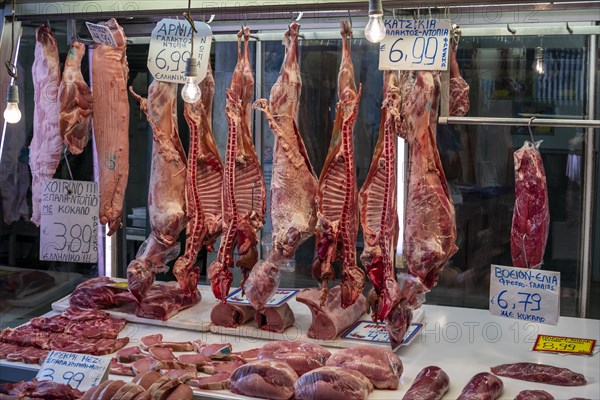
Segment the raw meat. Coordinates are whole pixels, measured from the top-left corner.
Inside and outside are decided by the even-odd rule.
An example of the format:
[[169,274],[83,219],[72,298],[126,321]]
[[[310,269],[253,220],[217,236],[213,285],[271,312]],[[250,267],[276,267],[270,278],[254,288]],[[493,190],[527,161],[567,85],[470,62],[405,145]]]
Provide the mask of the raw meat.
[[[463,116],[467,114],[470,108],[469,92],[470,90],[469,86],[465,80],[461,76],[457,60],[457,49],[458,43],[452,39],[450,49],[449,66],[450,71],[449,94],[449,114],[452,116]],[[440,105],[436,105],[436,119],[437,117],[437,109]]]
[[159,344],[162,342],[163,336],[162,334],[158,333],[159,334],[154,334],[145,336],[140,339],[140,345],[143,350],[148,351],[149,349],[150,348]]
[[166,376],[162,376],[148,388],[148,392],[151,394],[153,399],[160,400],[166,400],[167,396],[181,383],[178,381],[170,378]]
[[142,352],[139,346],[135,346],[133,347],[129,347],[119,350],[116,354],[117,361],[123,363],[131,363],[137,360],[148,357],[146,353]]
[[[176,111],[177,99],[177,84],[154,80],[149,86],[147,99],[142,98],[129,89],[140,102],[140,108],[145,112],[153,133],[152,161],[151,166],[148,200],[151,234],[138,253],[137,258],[130,263],[127,269],[127,276],[130,291],[141,304],[153,284],[155,273],[169,271],[165,263],[179,252],[177,240],[186,223],[185,204],[186,158],[178,133]],[[196,287],[189,296],[199,299],[200,295]]]
[[523,390],[517,394],[514,400],[554,400],[554,396],[547,392],[543,390]]
[[149,348],[148,352],[153,358],[160,361],[171,360],[175,360],[176,358],[171,350],[172,349],[161,347],[155,346],[150,348]]
[[138,374],[132,381],[133,383],[137,384],[146,390],[155,382],[159,379],[161,378],[161,376],[158,372],[154,371],[150,371],[142,374]]
[[311,311],[312,317],[312,322],[307,333],[308,337],[315,339],[328,340],[333,340],[342,332],[357,321],[367,310],[367,303],[365,297],[361,294],[353,305],[344,309],[341,306],[341,287],[338,285],[329,290],[326,297],[323,305],[321,305],[321,298],[322,292],[318,289],[306,289],[302,291],[296,296],[296,300],[307,305]]
[[[278,287],[277,281],[263,278],[264,274],[278,273],[285,259],[291,259],[300,245],[315,233],[316,217],[315,199],[317,187],[317,178],[307,154],[306,148],[298,130],[298,113],[302,83],[298,61],[298,33],[300,25],[294,22],[289,27],[284,36],[285,56],[279,78],[272,87],[270,95],[270,105],[264,98],[255,102],[254,108],[264,112],[275,139],[274,145],[271,187],[271,213],[273,250],[266,261],[255,266],[246,283],[246,294],[251,304],[257,309],[262,309]],[[268,263],[274,264],[274,269]]]
[[16,396],[17,399],[24,398],[39,398],[47,400],[74,400],[82,397],[83,393],[76,389],[71,388],[71,386],[65,384],[55,383],[51,381],[40,381],[32,380],[32,381],[4,384],[0,385],[0,394]]
[[194,344],[196,352],[202,355],[211,359],[221,359],[231,354],[232,350],[232,347],[230,343],[223,343],[207,344],[197,340]]
[[177,379],[181,381],[183,383],[187,382],[189,379],[192,379],[197,377],[197,372],[195,371],[171,369],[170,369],[168,370],[161,370],[158,372],[162,375],[165,375],[172,379]]
[[222,372],[206,377],[200,377],[191,379],[185,382],[187,385],[201,389],[208,390],[220,390],[228,388],[228,380],[231,374],[226,372]]
[[0,295],[4,298],[14,298],[19,299],[49,288],[55,285],[55,278],[42,271],[30,270],[26,270],[24,271],[10,271],[6,274],[0,275]]
[[277,307],[267,307],[255,313],[255,320],[259,329],[274,332],[283,332],[295,323],[295,319],[294,314],[289,305],[286,303]]
[[239,367],[234,371],[229,379],[229,390],[234,393],[249,396],[278,400],[284,400],[291,399],[294,395],[294,385],[298,378],[296,373],[287,363],[271,360],[262,360],[249,363]]
[[164,360],[160,361],[155,365],[154,370],[175,370],[179,369],[180,370],[197,371],[197,366],[193,364],[189,364],[181,362],[177,360]]
[[97,277],[85,281],[78,285],[69,298],[70,306],[73,307],[73,306],[86,309],[101,309],[119,305],[124,302],[124,298],[118,295],[124,291],[113,286],[116,282],[107,277]]
[[245,350],[240,352],[232,353],[232,355],[239,357],[244,360],[246,361],[250,360],[257,359],[259,354],[262,349],[260,348],[255,348],[253,349]]
[[332,263],[340,253],[342,260],[342,308],[346,308],[354,304],[361,294],[365,284],[365,273],[356,265],[356,245],[358,222],[357,218],[358,210],[356,175],[354,156],[353,130],[358,114],[358,109],[362,87],[357,92],[349,42],[353,33],[347,21],[341,21],[343,52],[338,78],[338,101],[335,121],[329,149],[319,181],[316,200],[318,221],[316,232],[316,255],[312,268],[312,277],[322,284],[321,306],[326,302],[328,286],[327,282],[335,279]]
[[238,358],[231,361],[216,362],[211,365],[208,364],[202,367],[202,372],[212,375],[223,373],[227,373],[231,374],[235,369],[242,365],[246,364],[245,361]]
[[190,342],[166,342],[162,341],[155,346],[160,347],[168,348],[173,351],[177,351],[179,352],[186,351],[194,351],[194,345]]
[[[208,275],[214,295],[220,302],[225,302],[230,289],[233,277],[229,268],[233,267],[233,251],[236,246],[239,254],[236,265],[241,268],[243,277],[240,286],[244,288],[244,282],[258,259],[258,253],[256,247],[258,240],[257,231],[263,227],[266,208],[266,188],[261,167],[252,141],[251,124],[251,101],[254,90],[254,83],[248,49],[250,30],[245,25],[238,34],[238,60],[230,84],[226,91],[226,116],[229,128],[223,184],[223,235],[217,258],[208,269]],[[244,52],[241,51],[241,36],[244,36]]]
[[365,400],[373,390],[373,385],[365,376],[358,372],[353,370],[348,370],[337,367],[321,367],[303,375],[296,381],[295,388],[295,400],[320,400],[324,399],[335,400]]
[[93,119],[93,128],[94,142],[98,160],[100,195],[100,223],[109,225],[107,235],[111,235],[122,226],[121,217],[124,197],[128,179],[129,167],[129,113],[130,109],[127,92],[128,68],[126,56],[126,38],[124,32],[115,19],[112,18],[104,24],[110,29],[117,46],[95,44],[92,59],[92,90],[94,102]]
[[193,398],[193,392],[191,388],[187,385],[183,384],[179,384],[175,389],[170,392],[169,393],[165,400],[192,400]]
[[62,313],[49,317],[38,317],[31,320],[29,325],[33,328],[44,331],[69,334],[77,337],[81,337],[93,339],[116,339],[127,322],[123,319],[117,319],[102,311],[95,311],[83,310],[71,307]]
[[6,360],[14,362],[22,362],[28,364],[42,364],[50,351],[44,350],[31,346],[16,346],[15,351],[6,355]]
[[110,367],[110,374],[116,375],[127,376],[135,376],[132,365],[125,365],[118,362],[116,358],[112,358],[111,360]]
[[515,177],[515,204],[513,214],[511,234],[511,254],[514,267],[525,268],[536,268],[542,265],[549,231],[550,221],[547,185],[545,172],[541,155],[539,151],[540,141],[533,143],[526,140],[524,145],[514,153]]
[[529,381],[562,386],[578,386],[585,385],[587,382],[583,375],[572,371],[566,368],[555,367],[548,365],[524,362],[524,363],[505,364],[496,366],[491,368],[491,372],[500,376]]
[[499,398],[503,391],[503,381],[492,374],[485,372],[474,375],[464,388],[457,400],[494,400]]
[[404,396],[402,400],[441,400],[449,388],[449,377],[442,369],[436,366],[429,366],[422,369],[416,377],[413,383]]
[[0,359],[6,359],[7,355],[12,353],[18,350],[20,346],[13,344],[0,342]]
[[36,44],[32,72],[34,91],[34,108],[33,137],[29,146],[29,164],[32,176],[32,216],[31,221],[39,227],[41,220],[41,200],[44,182],[52,178],[59,164],[63,147],[59,126],[60,104],[58,100],[58,91],[61,77],[59,56],[57,42],[50,28],[44,24],[36,29]]
[[375,291],[374,302],[371,306],[373,322],[385,321],[392,310],[401,299],[395,276],[394,260],[395,254],[395,246],[398,236],[396,159],[396,145],[400,119],[400,98],[398,76],[397,71],[385,71],[384,76],[384,98],[382,108],[382,116],[378,139],[368,174],[364,184],[359,193],[361,224],[363,230],[365,245],[361,260],[373,285]]
[[276,341],[265,344],[258,353],[258,360],[265,360],[270,359],[285,362],[300,376],[309,371],[324,366],[331,354],[327,349],[317,344],[295,341]]
[[207,365],[212,363],[212,360],[208,357],[201,354],[182,354],[177,357],[178,360],[183,363],[196,365],[197,369],[199,370],[201,366]]
[[82,353],[94,355],[104,355],[112,353],[126,346],[130,339],[127,337],[116,339],[98,339],[74,338],[69,335],[65,335],[56,339],[59,340],[53,340],[51,345],[52,349],[77,353]]
[[216,325],[226,327],[235,328],[253,319],[254,319],[255,311],[253,307],[226,303],[217,303],[213,308],[211,312],[211,322]]
[[136,375],[142,374],[150,371],[154,371],[156,366],[159,363],[154,358],[150,357],[144,357],[146,358],[139,359],[133,362],[132,365],[133,371],[134,371]]
[[59,89],[60,111],[60,132],[64,143],[72,154],[77,155],[83,152],[89,140],[92,126],[92,104],[93,102],[91,90],[85,81],[81,72],[81,63],[86,51],[85,45],[75,40],[72,44],[67,56]]
[[200,273],[199,269],[194,265],[201,247],[205,245],[208,251],[213,251],[213,246],[222,229],[222,206],[221,191],[223,183],[223,166],[212,131],[211,117],[214,92],[214,81],[209,61],[207,75],[201,84],[202,98],[195,104],[184,103],[184,115],[190,129],[190,142],[188,154],[187,176],[185,184],[186,206],[187,217],[185,253],[176,261],[173,270],[182,290],[192,293],[196,290]]
[[359,346],[352,348],[342,349],[331,356],[327,361],[326,365],[344,368],[357,371],[361,373],[370,380],[376,389],[385,389],[396,390],[399,384],[399,380],[403,372],[403,366],[399,357],[394,353],[388,350],[369,346]]

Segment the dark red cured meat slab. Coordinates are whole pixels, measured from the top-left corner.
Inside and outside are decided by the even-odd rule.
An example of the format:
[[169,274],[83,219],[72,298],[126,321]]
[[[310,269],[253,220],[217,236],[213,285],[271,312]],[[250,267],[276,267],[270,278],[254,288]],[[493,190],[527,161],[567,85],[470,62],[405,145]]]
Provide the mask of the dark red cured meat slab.
[[448,390],[450,384],[448,375],[439,367],[435,366],[429,366],[422,369],[416,377],[413,383],[402,399],[405,400],[440,400]]
[[500,376],[523,380],[527,381],[543,383],[562,386],[578,386],[585,385],[587,382],[583,375],[572,371],[566,368],[561,368],[543,364],[529,363],[515,363],[513,364],[505,364],[496,366],[491,368],[491,372]]

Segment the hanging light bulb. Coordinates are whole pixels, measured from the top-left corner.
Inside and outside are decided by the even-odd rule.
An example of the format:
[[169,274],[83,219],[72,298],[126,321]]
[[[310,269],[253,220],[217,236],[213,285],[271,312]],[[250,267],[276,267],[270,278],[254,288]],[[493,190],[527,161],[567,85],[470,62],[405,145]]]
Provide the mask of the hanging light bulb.
[[196,58],[191,57],[187,59],[185,72],[186,82],[182,90],[181,94],[184,101],[188,103],[195,103],[199,100],[201,96],[201,92],[197,80],[198,70],[197,65],[198,63]]
[[7,99],[7,106],[3,114],[4,119],[7,123],[14,124],[18,123],[21,119],[22,114],[21,113],[18,106],[19,100],[18,86],[14,85],[10,85],[8,88]]
[[367,40],[373,43],[378,43],[385,38],[385,28],[383,20],[383,15],[382,0],[369,0],[369,19],[364,32]]
[[541,47],[537,47],[535,48],[534,57],[533,69],[538,75],[543,75],[545,71],[544,70],[543,48]]

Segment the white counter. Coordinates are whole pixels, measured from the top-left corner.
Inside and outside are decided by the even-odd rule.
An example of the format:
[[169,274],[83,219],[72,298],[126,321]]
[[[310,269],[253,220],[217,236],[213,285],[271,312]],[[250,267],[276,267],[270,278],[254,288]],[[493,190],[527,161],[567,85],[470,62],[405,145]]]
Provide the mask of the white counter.
[[[556,399],[568,399],[572,397],[582,397],[596,400],[600,398],[600,356],[563,355],[530,351],[538,334],[543,334],[595,339],[600,342],[600,321],[562,317],[558,326],[541,325],[491,316],[487,310],[432,306],[425,305],[425,326],[409,346],[401,348],[398,352],[404,364],[404,370],[398,391],[375,391],[368,399],[400,399],[412,383],[415,377],[422,368],[429,365],[437,365],[446,371],[450,378],[451,387],[444,399],[456,399],[467,381],[478,372],[488,371],[491,366],[505,363],[524,362],[543,363],[571,369],[584,375],[588,381],[588,385],[577,387],[562,387],[503,378],[504,392],[502,399],[513,399],[519,391],[526,389],[542,389],[554,395]],[[120,336],[130,336],[130,345],[136,343],[142,336],[159,332],[163,333],[165,340],[176,341],[201,339],[210,343],[231,342],[235,352],[262,346],[265,340],[205,332],[196,332],[132,323],[128,323]],[[0,379],[29,379],[39,367],[2,361],[0,365]],[[203,391],[197,393],[196,399],[243,399],[226,391]],[[110,379],[124,379],[112,375]],[[339,349],[329,348],[333,353]]]

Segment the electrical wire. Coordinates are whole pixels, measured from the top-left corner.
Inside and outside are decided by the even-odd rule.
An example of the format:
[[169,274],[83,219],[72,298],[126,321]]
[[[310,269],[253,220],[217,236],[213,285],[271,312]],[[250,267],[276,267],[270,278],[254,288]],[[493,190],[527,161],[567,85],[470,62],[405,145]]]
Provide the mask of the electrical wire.
[[14,51],[15,24],[16,22],[15,10],[16,6],[16,0],[13,0],[12,7],[12,23],[11,42],[11,46],[10,57],[8,61],[6,61],[5,65],[9,75],[16,81],[18,78],[18,73],[17,66],[13,63]]
[[191,0],[188,0],[188,7],[187,12],[184,12],[183,14],[185,18],[188,22],[189,23],[192,30],[191,41],[191,57],[194,57],[194,34],[198,32],[196,28],[193,20],[191,16]]

